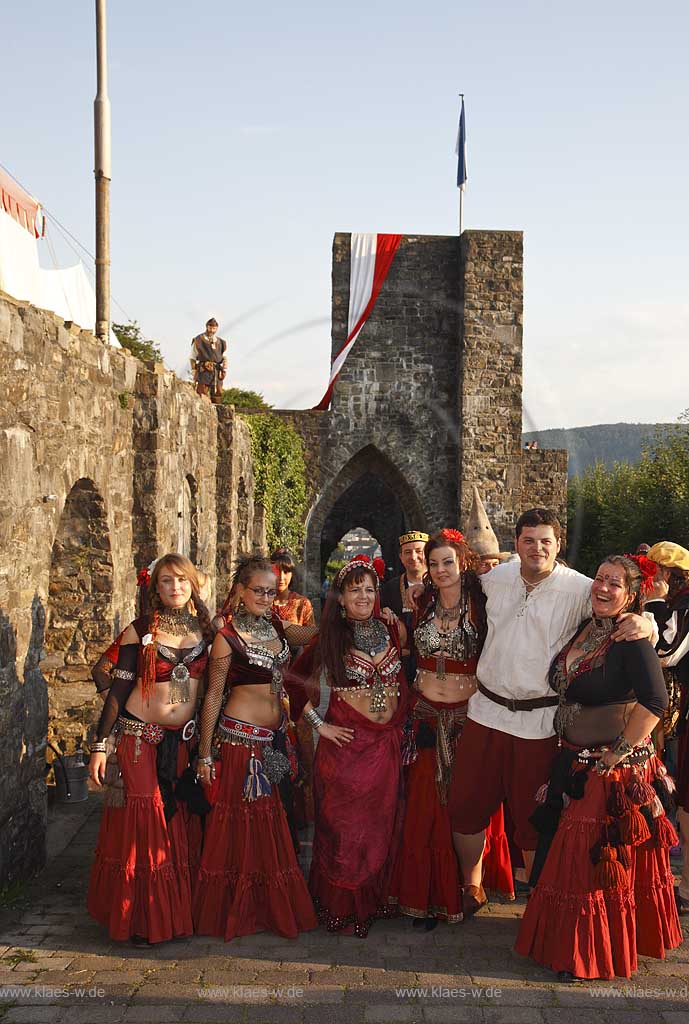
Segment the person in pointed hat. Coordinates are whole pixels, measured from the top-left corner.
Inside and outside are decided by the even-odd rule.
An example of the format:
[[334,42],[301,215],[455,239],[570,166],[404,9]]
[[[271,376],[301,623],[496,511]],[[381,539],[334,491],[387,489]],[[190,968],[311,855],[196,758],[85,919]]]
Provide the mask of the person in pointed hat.
[[478,574],[481,575],[496,567],[506,556],[506,552],[501,552],[497,537],[491,525],[477,487],[474,485],[473,490],[472,505],[466,532],[467,541],[470,547],[481,558],[481,563],[478,569]]

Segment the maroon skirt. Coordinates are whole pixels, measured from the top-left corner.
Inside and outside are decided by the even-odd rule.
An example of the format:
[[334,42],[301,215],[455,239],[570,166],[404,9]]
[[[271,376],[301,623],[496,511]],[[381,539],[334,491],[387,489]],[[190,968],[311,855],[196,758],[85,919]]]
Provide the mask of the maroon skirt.
[[[417,749],[417,757],[406,771],[406,810],[402,842],[393,872],[390,901],[404,914],[418,918],[433,916],[444,919],[450,924],[462,921],[462,879],[452,837],[452,830],[448,806],[441,803],[436,782],[436,752],[434,746]],[[492,817],[486,837],[483,866],[485,887],[502,893],[508,898],[515,898],[508,844],[504,829],[502,808]],[[441,710],[466,708],[467,702],[435,704],[424,696],[424,701]],[[424,719],[425,724],[436,731],[436,720]]]
[[[563,811],[538,882],[528,902],[516,943],[516,951],[555,971],[566,971],[585,979],[629,977],[637,966],[637,954],[663,959],[666,951],[681,944],[682,936],[675,904],[667,843],[671,841],[672,830],[663,814],[663,829],[659,828],[656,819],[655,834],[640,845],[626,847],[631,865],[624,873],[625,882],[613,888],[598,888],[594,880],[594,868],[589,852],[600,839],[606,822],[610,781],[590,769],[582,799],[572,799]],[[655,778],[659,763],[654,754],[641,772],[643,780],[650,783]],[[617,769],[624,787],[634,778],[634,768]]]
[[[107,929],[111,939],[125,940],[136,934],[155,943],[193,934],[191,907],[190,862],[186,811],[181,804],[170,821],[166,822],[156,771],[156,746],[141,741],[139,757],[135,756],[136,736],[123,734],[118,742],[117,755],[126,794],[125,807],[104,807],[90,881],[87,902],[88,912]],[[178,775],[188,766],[187,744],[182,740],[178,752]]]
[[330,931],[352,931],[363,938],[373,920],[392,913],[388,901],[391,873],[401,839],[404,805],[401,747],[402,728],[406,713],[406,698],[403,690],[398,707],[392,719],[386,724],[372,722],[332,692],[327,717],[327,722],[355,730],[352,741],[340,747],[325,738],[319,739],[314,762],[315,831],[309,886],[320,919]]
[[291,938],[318,925],[304,877],[298,865],[284,810],[277,785],[273,785],[271,794],[251,801],[243,800],[243,786],[251,750],[248,746],[223,743],[217,797],[207,818],[204,845],[193,894],[193,914],[197,933],[222,937],[226,940],[260,931],[268,931]]

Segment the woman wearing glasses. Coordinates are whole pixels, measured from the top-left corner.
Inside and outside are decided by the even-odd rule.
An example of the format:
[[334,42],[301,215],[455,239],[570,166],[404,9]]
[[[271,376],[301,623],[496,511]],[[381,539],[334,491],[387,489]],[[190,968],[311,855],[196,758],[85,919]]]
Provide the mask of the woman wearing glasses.
[[[289,938],[316,927],[316,918],[305,882],[298,866],[277,784],[291,769],[284,750],[285,720],[281,702],[283,673],[289,662],[289,642],[298,647],[314,636],[315,628],[285,624],[271,611],[276,594],[276,576],[269,560],[253,555],[240,559],[236,567],[229,599],[224,608],[224,624],[214,639],[209,666],[209,682],[201,713],[201,731],[197,774],[209,791],[214,806],[208,817],[204,847],[194,894],[194,916],[196,932],[230,939],[266,929]],[[220,758],[213,760],[212,749],[214,735]]]

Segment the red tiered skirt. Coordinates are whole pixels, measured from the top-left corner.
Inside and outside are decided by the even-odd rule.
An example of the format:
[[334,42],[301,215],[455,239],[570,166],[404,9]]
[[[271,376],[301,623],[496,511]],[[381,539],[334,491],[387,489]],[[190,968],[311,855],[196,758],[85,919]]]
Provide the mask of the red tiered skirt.
[[251,752],[247,746],[223,743],[217,800],[207,817],[204,846],[193,895],[193,913],[197,933],[222,937],[226,940],[264,930],[291,938],[318,925],[305,881],[298,865],[284,810],[277,785],[273,785],[271,794],[250,802],[244,800],[242,794],[247,765]]
[[[141,741],[139,758],[135,761],[136,736],[124,734],[120,738],[117,754],[126,792],[125,807],[104,807],[90,882],[87,902],[88,912],[107,929],[110,937],[116,940],[126,940],[135,934],[155,943],[193,934],[189,858],[186,813],[181,803],[170,821],[166,822],[156,772],[156,746]],[[188,764],[187,744],[181,741],[178,753],[178,777]]]
[[[436,786],[436,750],[431,748],[418,748],[416,760],[407,769],[407,788],[406,811],[402,844],[395,866],[391,886],[391,902],[398,905],[401,912],[409,916],[420,918],[435,916],[453,924],[462,920],[461,874],[452,839],[452,830],[448,806],[441,803]],[[513,898],[514,890],[510,856],[501,807],[493,816],[486,834],[486,847],[484,853],[484,887]],[[447,710],[466,706],[467,702],[436,704],[424,696],[425,703]],[[425,718],[426,723],[435,730],[435,722]]]
[[[582,799],[572,799],[564,810],[538,882],[528,902],[516,943],[516,951],[555,971],[569,971],[581,979],[629,977],[637,966],[637,954],[663,959],[666,951],[681,945],[682,937],[673,892],[673,877],[670,870],[668,849],[657,843],[654,836],[639,846],[629,848],[631,862],[626,884],[612,889],[595,888],[589,850],[600,838],[606,818],[609,781],[590,769]],[[654,754],[643,772],[644,781],[650,782],[655,776],[657,761]],[[633,776],[633,768],[619,769],[620,780],[625,787]]]
[[398,707],[392,719],[386,724],[372,722],[333,692],[327,715],[328,722],[355,730],[352,741],[340,747],[325,738],[319,739],[314,764],[315,831],[309,886],[320,920],[331,931],[353,931],[363,938],[373,920],[390,914],[388,899],[391,873],[401,838],[404,804],[401,752],[402,725],[406,714],[406,699],[403,690]]

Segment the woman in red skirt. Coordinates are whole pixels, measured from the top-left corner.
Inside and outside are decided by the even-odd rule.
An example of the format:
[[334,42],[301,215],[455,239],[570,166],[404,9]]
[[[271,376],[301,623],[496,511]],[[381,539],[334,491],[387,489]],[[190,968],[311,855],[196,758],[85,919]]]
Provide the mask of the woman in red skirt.
[[642,586],[651,582],[656,568],[641,556],[612,555],[600,566],[592,586],[593,619],[585,621],[552,664],[551,684],[562,697],[555,722],[562,741],[545,798],[532,819],[542,836],[533,870],[539,878],[527,905],[516,944],[517,951],[556,971],[560,980],[629,977],[637,966],[637,954],[660,958],[682,942],[669,863],[669,849],[677,839],[664,811],[670,804],[670,782],[648,739],[667,704],[667,693],[657,656],[648,640],[612,643],[616,617],[624,611],[638,611]]
[[[257,555],[240,559],[234,577],[230,601],[234,611],[224,608],[224,623],[213,643],[210,660],[209,683],[201,714],[201,733],[197,774],[201,781],[214,789],[212,810],[208,818],[201,862],[194,889],[194,920],[197,932],[231,939],[265,929],[290,938],[317,925],[312,903],[297,861],[277,784],[291,768],[284,750],[284,714],[281,703],[283,672],[290,660],[286,632],[272,608],[276,592],[276,578],[270,561]],[[298,646],[314,636],[316,627],[287,626],[291,642]],[[220,751],[219,760],[214,760],[211,751],[214,734]]]
[[149,583],[149,613],[129,625],[121,638],[117,663],[92,749],[89,772],[95,784],[108,786],[88,895],[88,912],[108,929],[111,938],[141,944],[158,942],[192,934],[190,860],[187,821],[190,807],[201,813],[206,807],[201,789],[190,776],[188,742],[194,733],[197,689],[207,665],[207,646],[212,638],[208,613],[199,596],[194,566],[182,555],[170,554],[158,560]]
[[[331,931],[339,931],[365,937],[373,920],[391,912],[388,903],[390,874],[400,840],[404,804],[401,756],[401,741],[406,708],[406,684],[400,659],[400,645],[397,631],[374,614],[379,580],[368,559],[360,555],[342,567],[328,593],[321,621],[318,641],[301,656],[288,689],[293,717],[297,721],[304,709],[304,717],[320,734],[314,764],[315,830],[309,886],[320,920]],[[320,701],[319,681],[322,669],[332,689],[325,722],[316,711]],[[301,691],[296,679],[306,680]]]
[[481,560],[469,549],[460,531],[445,529],[428,540],[425,550],[431,585],[420,601],[414,632],[417,672],[411,696],[412,731],[405,746],[405,763],[409,764],[407,775],[407,804],[403,841],[395,866],[390,897],[403,913],[415,918],[414,924],[432,930],[441,918],[451,925],[476,912],[486,901],[484,887],[504,892],[509,899],[514,897],[511,865],[501,809],[493,816],[484,854],[484,886],[462,889],[458,861],[454,850],[447,801],[456,745],[466,719],[468,698],[476,691],[476,668],[485,633],[485,600],[475,573]]

